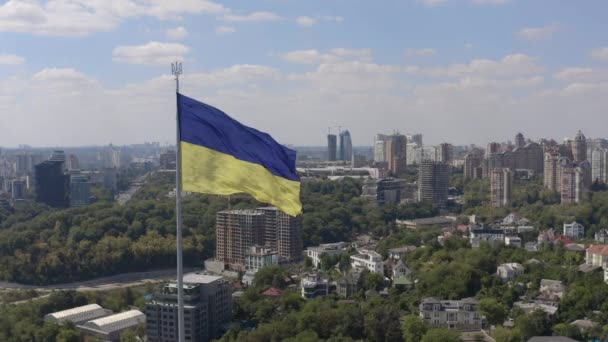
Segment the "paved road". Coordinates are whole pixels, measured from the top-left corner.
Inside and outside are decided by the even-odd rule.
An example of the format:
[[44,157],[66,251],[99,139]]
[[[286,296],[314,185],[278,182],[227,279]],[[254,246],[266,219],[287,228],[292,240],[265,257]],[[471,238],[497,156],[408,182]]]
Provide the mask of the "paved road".
[[117,197],[117,202],[119,205],[123,205],[130,201],[132,197],[142,186],[145,182],[147,177],[154,172],[149,172],[138,177],[130,184],[129,188],[125,191],[120,193]]
[[[141,285],[152,282],[157,282],[166,279],[173,279],[176,275],[176,271],[173,267],[172,269],[167,269],[151,271],[131,273],[120,274],[112,276],[83,281],[64,284],[58,284],[42,286],[38,285],[29,285],[16,283],[4,282],[0,281],[0,289],[24,289],[47,290],[67,290],[90,291],[101,291]],[[193,268],[184,268],[184,272],[191,272],[197,270]]]

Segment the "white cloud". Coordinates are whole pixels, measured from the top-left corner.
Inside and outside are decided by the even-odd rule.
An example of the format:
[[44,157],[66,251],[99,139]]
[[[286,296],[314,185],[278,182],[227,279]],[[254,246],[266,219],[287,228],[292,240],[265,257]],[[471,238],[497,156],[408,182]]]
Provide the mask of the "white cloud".
[[220,4],[205,0],[183,0],[170,2],[162,0],[51,0],[44,1],[34,0],[9,0],[0,6],[0,32],[21,32],[44,35],[75,36],[83,36],[94,32],[109,31],[115,28],[128,18],[145,16],[154,17],[162,20],[171,19],[178,19],[185,14],[192,14],[207,13],[214,14],[225,13],[229,10]]
[[113,61],[130,64],[150,65],[165,64],[167,65],[175,61],[184,61],[185,55],[189,53],[190,48],[182,44],[176,43],[165,43],[153,41],[143,45],[123,46],[116,47],[113,51]]
[[274,21],[279,20],[282,18],[275,13],[271,12],[257,11],[259,12],[253,12],[249,14],[245,15],[226,14],[221,18],[225,21],[232,22],[255,22]]
[[548,26],[536,28],[524,28],[517,32],[517,35],[522,39],[529,41],[537,41],[550,39],[559,29],[559,27],[556,23]]
[[565,68],[557,72],[553,75],[555,79],[562,81],[571,82],[597,82],[608,81],[608,70],[602,69],[599,70],[587,67],[571,67],[569,68]]
[[490,76],[497,77],[510,77],[526,75],[535,75],[543,72],[544,68],[537,63],[537,59],[523,54],[512,54],[506,56],[500,60],[476,59],[467,64],[455,64],[445,67],[427,67],[407,66],[406,72],[425,76],[440,77],[465,77],[469,76],[482,77],[486,77]]
[[281,56],[285,60],[293,63],[306,64],[331,63],[351,59],[366,61],[371,60],[372,54],[372,49],[357,49],[335,48],[326,53],[322,53],[315,49],[303,50],[298,50],[285,53]]
[[218,34],[228,34],[236,32],[236,28],[235,28],[231,26],[219,26],[215,28],[215,32]]
[[405,53],[406,56],[411,57],[427,57],[432,56],[436,54],[436,50],[435,49],[427,48],[423,48],[421,49],[407,49]]
[[297,24],[304,27],[309,27],[313,26],[316,22],[316,19],[313,18],[308,16],[301,16],[296,19]]
[[166,36],[170,39],[176,40],[180,40],[186,38],[188,34],[188,33],[187,29],[182,26],[177,27],[169,29],[165,31]]
[[430,6],[436,6],[444,3],[448,1],[446,0],[417,0],[425,5]]
[[594,59],[608,61],[608,47],[602,47],[604,48],[599,48],[592,50],[591,55]]
[[464,47],[467,49],[470,49],[474,47],[475,46],[471,43],[465,43]]
[[0,54],[0,66],[2,65],[6,65],[11,66],[24,64],[25,60],[23,57],[17,55],[11,54]]
[[327,21],[332,21],[338,23],[342,23],[344,20],[345,19],[341,16],[324,16],[323,19]]

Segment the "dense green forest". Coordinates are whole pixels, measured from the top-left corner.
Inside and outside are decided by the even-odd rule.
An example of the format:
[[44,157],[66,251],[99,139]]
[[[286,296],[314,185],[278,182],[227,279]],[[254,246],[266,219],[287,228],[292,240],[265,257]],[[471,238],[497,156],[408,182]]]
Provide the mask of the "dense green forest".
[[[19,205],[11,212],[1,209],[0,214],[0,279],[33,284],[61,283],[126,272],[175,266],[175,230],[174,199],[167,197],[173,186],[172,174],[158,174],[153,176],[141,190],[124,206],[102,201],[86,207],[61,210],[54,210],[41,205],[30,203]],[[361,182],[351,179],[345,179],[339,182],[325,181],[304,183],[302,189],[302,199],[304,207],[303,224],[303,238],[306,246],[325,242],[348,241],[356,234],[364,232],[384,236],[394,229],[394,218],[428,217],[437,213],[430,206],[423,204],[379,208],[360,198]],[[192,194],[183,199],[184,251],[185,266],[201,267],[204,259],[214,256],[215,234],[214,228],[216,212],[229,208],[250,208],[261,205],[246,196],[221,197]]]

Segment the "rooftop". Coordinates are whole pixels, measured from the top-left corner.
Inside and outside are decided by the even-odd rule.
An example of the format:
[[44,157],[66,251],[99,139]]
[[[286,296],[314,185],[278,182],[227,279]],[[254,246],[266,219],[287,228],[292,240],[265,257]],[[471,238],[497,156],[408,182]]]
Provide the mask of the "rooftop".
[[83,314],[100,310],[104,310],[101,306],[97,304],[90,304],[65,310],[49,314],[56,319],[59,320]]
[[195,273],[189,273],[184,275],[183,280],[184,283],[188,283],[207,284],[222,279],[222,277],[220,276],[216,276],[203,274]]
[[608,245],[591,245],[586,251],[589,253],[594,254],[607,255],[608,257]]
[[264,215],[264,212],[260,210],[254,209],[236,209],[234,210],[227,210],[221,211],[218,213],[223,213],[235,215],[247,215],[249,216],[254,215],[258,216],[260,215]]
[[142,312],[138,310],[131,310],[125,312],[101,318],[87,322],[84,326],[98,330],[110,333],[111,332],[122,330],[142,323],[146,321],[146,316]]

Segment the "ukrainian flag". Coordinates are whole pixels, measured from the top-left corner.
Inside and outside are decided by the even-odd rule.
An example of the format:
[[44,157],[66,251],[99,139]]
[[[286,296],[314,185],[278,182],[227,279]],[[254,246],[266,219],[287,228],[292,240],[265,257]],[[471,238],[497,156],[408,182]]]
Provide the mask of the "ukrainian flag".
[[269,135],[244,125],[233,119],[219,109],[177,93],[182,167],[182,186],[184,191],[223,195],[242,193],[250,194],[258,201],[271,204],[290,215],[295,216],[301,213],[300,190],[300,181],[295,169],[296,152],[278,143]]

